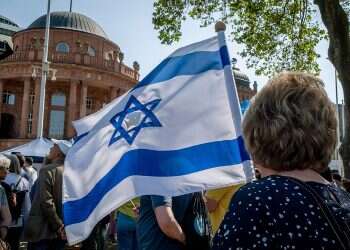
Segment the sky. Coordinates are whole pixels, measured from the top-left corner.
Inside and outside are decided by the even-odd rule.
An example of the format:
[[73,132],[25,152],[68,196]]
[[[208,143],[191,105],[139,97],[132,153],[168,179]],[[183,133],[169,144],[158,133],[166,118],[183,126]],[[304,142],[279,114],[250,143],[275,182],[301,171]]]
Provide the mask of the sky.
[[[180,41],[171,45],[162,45],[158,38],[158,33],[154,29],[152,23],[153,0],[73,0],[73,12],[77,12],[88,16],[96,21],[104,30],[112,41],[119,45],[125,56],[124,62],[131,67],[134,61],[138,61],[141,69],[140,72],[142,78],[165,58],[175,50],[180,47],[211,37],[215,35],[214,27],[199,28],[199,22],[189,19],[184,22],[182,29],[182,36]],[[7,17],[16,23],[21,27],[26,28],[35,20],[40,16],[46,14],[47,6],[47,0],[1,0],[1,4],[0,15]],[[328,41],[323,41],[317,47],[317,52],[322,56],[318,61],[320,65],[321,71],[320,77],[324,80],[326,90],[330,98],[335,102],[335,73],[334,68],[327,58]],[[253,69],[247,69],[244,58],[238,57],[237,52],[242,48],[227,38],[230,56],[238,59],[237,66],[243,72],[249,76],[251,83],[257,80],[259,89],[267,82],[268,78],[263,76],[256,76]],[[51,11],[69,11],[70,0],[51,0]],[[339,103],[341,103],[343,96],[341,87],[338,81],[338,95]]]

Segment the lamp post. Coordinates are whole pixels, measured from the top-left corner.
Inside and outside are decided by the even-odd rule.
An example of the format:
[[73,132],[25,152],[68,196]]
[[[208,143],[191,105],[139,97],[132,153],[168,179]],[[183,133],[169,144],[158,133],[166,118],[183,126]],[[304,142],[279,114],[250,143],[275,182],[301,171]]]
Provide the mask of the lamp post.
[[45,89],[47,77],[49,71],[48,52],[49,39],[50,17],[50,8],[51,0],[48,0],[47,9],[46,24],[45,35],[44,46],[44,50],[42,62],[42,72],[40,90],[39,112],[38,116],[37,137],[38,138],[44,137],[43,136],[44,112],[45,104]]

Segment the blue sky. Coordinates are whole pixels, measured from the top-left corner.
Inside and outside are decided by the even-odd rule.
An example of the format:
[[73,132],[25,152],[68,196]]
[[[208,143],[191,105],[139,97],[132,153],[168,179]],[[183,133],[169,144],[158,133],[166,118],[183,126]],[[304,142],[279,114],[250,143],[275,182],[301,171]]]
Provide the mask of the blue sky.
[[[131,66],[133,61],[139,61],[141,68],[141,76],[143,77],[157,65],[163,59],[175,50],[180,47],[215,35],[214,27],[200,28],[198,22],[188,19],[183,26],[183,34],[181,39],[178,43],[168,46],[161,44],[157,37],[157,32],[153,29],[152,20],[153,0],[73,0],[73,11],[87,15],[101,25],[111,40],[118,44],[125,55],[125,62]],[[32,23],[38,17],[46,13],[47,0],[1,0],[1,7],[0,14],[9,18],[22,27],[26,27]],[[319,44],[317,50],[321,55],[319,61],[321,69],[321,73],[320,77],[326,82],[325,86],[330,98],[335,101],[334,67],[327,60],[327,53],[328,43],[325,41]],[[247,69],[244,60],[237,55],[239,47],[228,39],[228,45],[230,52],[230,56],[238,59],[237,65],[243,72],[247,73],[251,81],[257,80],[260,89],[267,82],[267,77],[256,76],[253,69]],[[69,11],[70,0],[51,0],[51,11]],[[338,83],[339,103],[342,99],[342,89]]]

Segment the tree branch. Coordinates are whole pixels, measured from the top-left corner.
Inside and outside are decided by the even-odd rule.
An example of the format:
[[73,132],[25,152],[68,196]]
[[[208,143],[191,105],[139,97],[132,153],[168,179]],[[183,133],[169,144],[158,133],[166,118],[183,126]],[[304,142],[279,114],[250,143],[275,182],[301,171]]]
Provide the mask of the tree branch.
[[319,7],[322,19],[324,24],[327,28],[330,42],[329,52],[328,56],[337,69],[339,73],[345,65],[350,72],[350,49],[349,28],[349,24],[346,12],[344,10],[341,6],[339,0],[314,0],[314,3]]

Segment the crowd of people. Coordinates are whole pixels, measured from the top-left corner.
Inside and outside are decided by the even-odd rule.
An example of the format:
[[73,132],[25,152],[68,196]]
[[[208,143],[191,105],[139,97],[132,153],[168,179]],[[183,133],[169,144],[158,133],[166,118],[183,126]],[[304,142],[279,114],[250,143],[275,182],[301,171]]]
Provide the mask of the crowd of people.
[[[320,79],[304,73],[284,72],[271,79],[254,98],[244,116],[242,125],[245,144],[256,169],[256,180],[244,185],[238,185],[173,197],[148,195],[131,200],[98,223],[86,240],[79,245],[80,249],[104,249],[105,239],[118,240],[118,250],[128,250],[235,249],[350,249],[350,197],[349,190],[350,182],[328,168],[337,140],[337,122],[334,108],[325,91]],[[12,249],[19,249],[19,241],[28,242],[27,248],[31,250],[52,249],[64,249],[66,242],[65,226],[62,217],[62,180],[65,156],[69,149],[69,145],[59,141],[52,148],[40,170],[33,167],[33,159],[17,154],[0,156],[0,248],[9,244]]]

